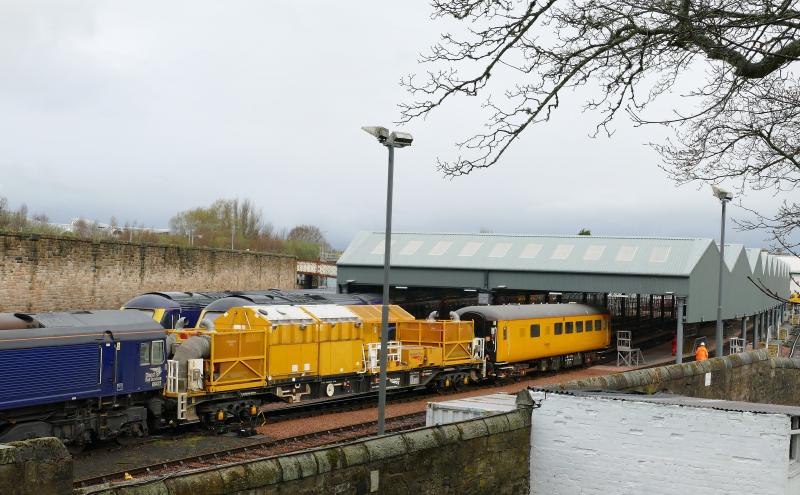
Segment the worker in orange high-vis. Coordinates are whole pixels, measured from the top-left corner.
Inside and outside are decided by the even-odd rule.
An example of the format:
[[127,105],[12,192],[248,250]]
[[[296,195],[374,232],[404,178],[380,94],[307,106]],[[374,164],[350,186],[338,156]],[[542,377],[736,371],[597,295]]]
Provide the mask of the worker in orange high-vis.
[[696,350],[695,357],[696,361],[703,361],[708,359],[708,351],[706,347],[705,342],[701,342],[697,348]]

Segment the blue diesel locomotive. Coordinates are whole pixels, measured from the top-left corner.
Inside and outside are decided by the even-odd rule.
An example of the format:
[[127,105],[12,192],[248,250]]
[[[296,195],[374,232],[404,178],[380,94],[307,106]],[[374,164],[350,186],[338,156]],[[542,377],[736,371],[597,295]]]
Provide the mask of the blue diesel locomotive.
[[213,301],[228,296],[228,292],[149,292],[135,297],[125,303],[121,309],[126,310],[136,310],[147,314],[153,319],[161,324],[163,328],[172,329],[180,318],[185,318],[185,326],[190,327],[196,326],[199,317],[204,308]]
[[[381,304],[381,296],[376,294],[338,294],[327,291],[310,289],[298,290],[266,289],[262,290],[252,290],[209,292],[152,292],[139,295],[126,302],[121,309],[140,311],[148,314],[166,329],[174,328],[180,318],[184,318],[183,327],[194,328],[202,321],[207,307],[210,316],[220,314],[229,308],[244,304],[256,304],[265,305],[278,304],[282,305],[335,304],[346,305]],[[213,305],[213,310],[208,305]]]
[[81,446],[93,441],[125,436],[142,436],[148,434],[148,420],[158,422],[162,414],[161,391],[164,385],[166,361],[166,337],[164,329],[146,313],[104,310],[26,314],[0,314],[0,368],[3,372],[0,382],[0,443],[36,437],[53,436],[60,438],[68,445]]

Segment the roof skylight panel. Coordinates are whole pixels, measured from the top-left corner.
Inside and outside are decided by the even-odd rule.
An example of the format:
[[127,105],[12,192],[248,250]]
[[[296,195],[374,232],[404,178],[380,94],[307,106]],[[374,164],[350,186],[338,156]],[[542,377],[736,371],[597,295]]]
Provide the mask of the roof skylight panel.
[[481,242],[477,242],[471,241],[473,242],[467,242],[457,255],[460,257],[470,257],[474,255],[480,248],[484,244]]
[[631,262],[635,257],[638,250],[638,246],[628,246],[622,245],[619,249],[616,256],[615,261],[620,262]]
[[649,259],[649,262],[654,263],[662,263],[666,262],[669,257],[671,251],[671,247],[665,246],[655,246],[651,251]]
[[[380,255],[384,254],[385,250],[385,240],[380,240],[375,246],[371,252],[371,254],[376,255]],[[396,242],[397,241],[391,241],[391,245],[394,246]]]
[[492,258],[501,258],[506,256],[512,245],[511,243],[497,243],[492,249],[488,256]]
[[400,255],[412,255],[416,253],[422,245],[423,241],[416,240],[412,240],[407,242],[406,244],[399,252]]
[[574,249],[574,245],[570,244],[561,244],[557,245],[552,255],[551,254],[551,259],[562,260],[567,259],[570,255]]
[[527,244],[520,255],[519,258],[531,259],[536,258],[544,246],[541,244]]
[[583,257],[583,261],[596,261],[601,258],[606,248],[606,245],[590,245],[586,250]]
[[432,256],[440,256],[446,253],[452,245],[454,243],[450,241],[438,241],[433,247],[428,254]]

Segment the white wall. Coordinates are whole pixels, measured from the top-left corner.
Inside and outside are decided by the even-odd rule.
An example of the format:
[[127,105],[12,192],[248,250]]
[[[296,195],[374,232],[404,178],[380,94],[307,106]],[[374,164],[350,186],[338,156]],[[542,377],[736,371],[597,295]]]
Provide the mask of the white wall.
[[789,479],[788,457],[790,417],[780,414],[761,414],[607,399],[561,395],[550,393],[532,415],[531,493],[545,495],[572,495],[629,494],[644,495],[693,493],[702,494],[772,495],[800,493],[800,474]]

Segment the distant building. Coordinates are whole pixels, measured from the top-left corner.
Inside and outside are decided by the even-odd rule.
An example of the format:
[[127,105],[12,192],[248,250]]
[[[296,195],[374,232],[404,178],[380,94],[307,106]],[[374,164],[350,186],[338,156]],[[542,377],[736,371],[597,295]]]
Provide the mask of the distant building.
[[134,231],[165,235],[170,233],[170,229],[166,228],[133,227],[129,226],[116,226],[80,217],[75,217],[67,224],[49,223],[50,226],[58,228],[63,232],[67,232],[79,234],[86,231],[118,237],[123,237],[126,231],[130,232]]

